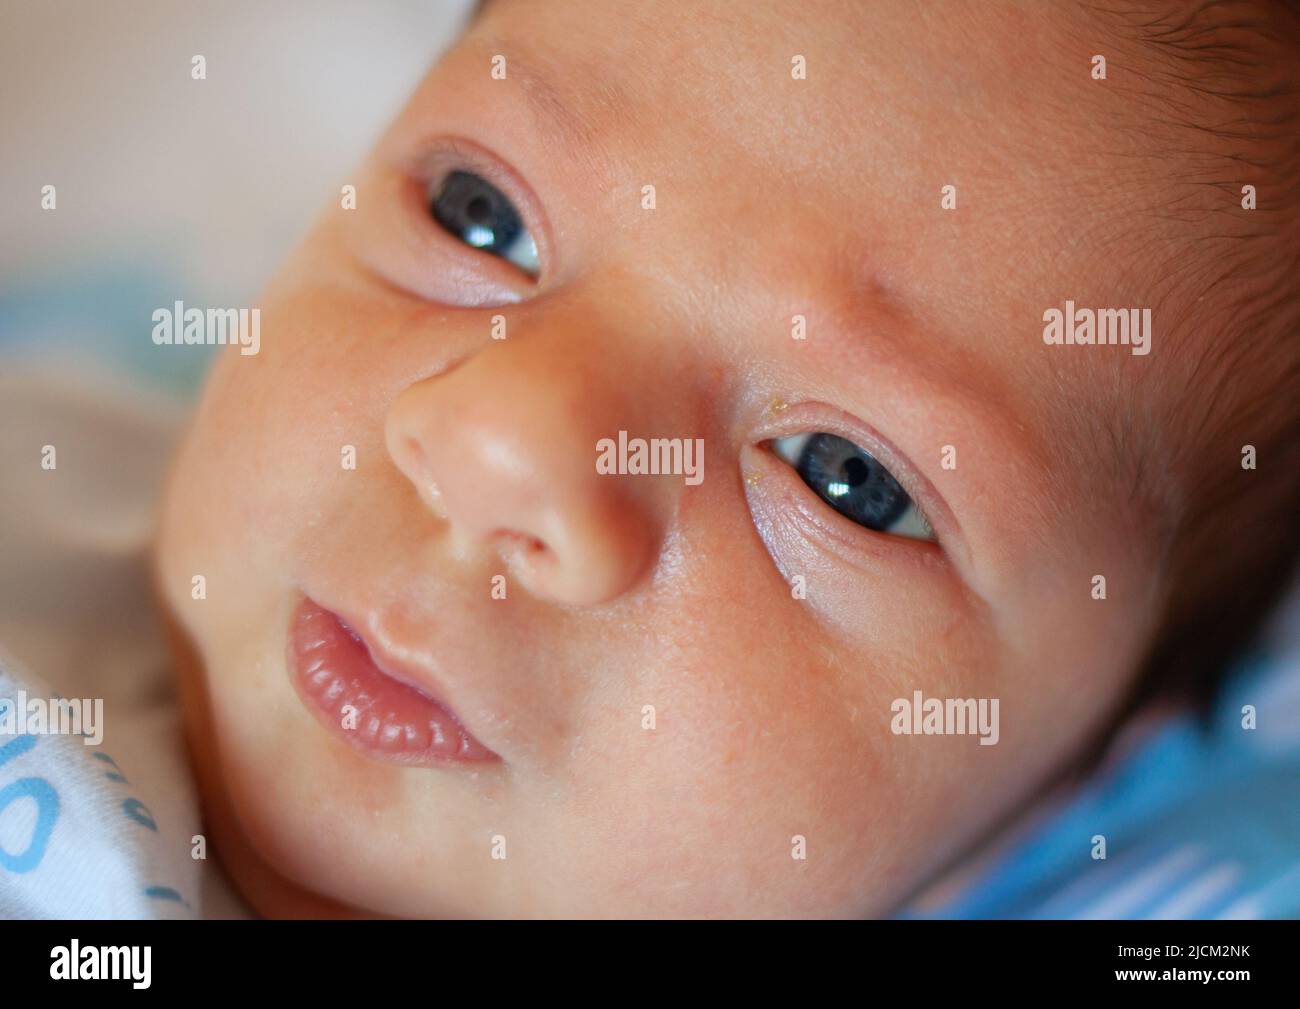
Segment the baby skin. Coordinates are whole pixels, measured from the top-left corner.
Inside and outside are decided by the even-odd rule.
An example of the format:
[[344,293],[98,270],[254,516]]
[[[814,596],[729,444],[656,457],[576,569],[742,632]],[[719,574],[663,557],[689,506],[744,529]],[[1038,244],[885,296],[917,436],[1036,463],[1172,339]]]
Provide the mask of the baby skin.
[[[1173,226],[1132,210],[1162,171],[1142,129],[1145,107],[1117,69],[1099,80],[1090,61],[1109,40],[1085,12],[1038,5],[646,0],[636,5],[492,0],[436,67],[263,294],[260,353],[221,352],[173,470],[161,517],[155,569],[179,658],[187,724],[210,830],[223,863],[258,912],[270,916],[843,916],[888,914],[1029,801],[1113,719],[1160,622],[1162,498],[1133,494],[1133,473],[1180,432],[1121,426],[1121,414],[1169,394],[1160,369],[1178,341],[1153,312],[1147,350],[1045,341],[1044,312],[1064,305],[1150,307],[1157,278],[1144,252]],[[997,732],[899,730],[919,690],[922,698],[996,700]]]

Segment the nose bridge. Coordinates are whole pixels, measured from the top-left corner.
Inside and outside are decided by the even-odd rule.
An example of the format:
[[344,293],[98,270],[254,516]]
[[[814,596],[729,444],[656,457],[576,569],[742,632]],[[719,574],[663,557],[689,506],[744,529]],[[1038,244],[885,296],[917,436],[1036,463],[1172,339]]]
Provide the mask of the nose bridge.
[[436,516],[443,519],[472,556],[499,556],[532,595],[572,603],[604,601],[628,589],[650,562],[672,489],[659,481],[598,472],[596,464],[600,439],[673,421],[661,413],[667,403],[657,401],[648,368],[650,355],[625,335],[593,333],[591,318],[569,311],[516,312],[503,340],[486,339],[477,351],[449,372],[420,380],[398,394],[388,414],[386,434],[390,455]]
[[626,337],[574,313],[547,312],[523,315],[507,324],[505,339],[486,341],[481,349],[447,376],[427,380],[426,390],[432,407],[448,426],[472,436],[490,437],[499,453],[516,448],[523,457],[545,454],[552,476],[573,479],[594,469],[595,443],[609,428],[642,428],[668,404],[650,402],[646,370],[650,356]]

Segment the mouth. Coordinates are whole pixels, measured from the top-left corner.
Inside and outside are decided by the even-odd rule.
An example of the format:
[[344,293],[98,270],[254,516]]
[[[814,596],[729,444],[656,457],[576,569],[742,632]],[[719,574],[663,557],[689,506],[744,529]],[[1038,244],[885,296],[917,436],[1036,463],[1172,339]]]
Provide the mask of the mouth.
[[334,735],[373,759],[413,766],[494,761],[501,759],[470,734],[452,710],[418,687],[392,674],[392,664],[378,660],[369,644],[339,616],[305,597],[291,616],[288,640],[288,671],[301,700],[323,726]]

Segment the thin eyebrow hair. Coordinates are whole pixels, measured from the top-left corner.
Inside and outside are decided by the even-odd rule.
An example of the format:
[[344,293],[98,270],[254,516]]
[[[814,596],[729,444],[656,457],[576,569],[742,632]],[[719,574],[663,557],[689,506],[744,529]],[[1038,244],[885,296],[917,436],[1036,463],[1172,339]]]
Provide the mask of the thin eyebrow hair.
[[[596,63],[563,70],[534,50],[522,51],[518,42],[509,42],[484,30],[473,41],[488,60],[499,54],[506,58],[506,80],[495,84],[514,82],[527,101],[535,120],[546,127],[555,127],[560,135],[557,146],[566,154],[578,156],[603,177],[608,177],[608,158],[599,145],[600,122],[621,123],[631,120],[632,104],[625,92],[609,80],[605,71]],[[582,87],[561,88],[558,81],[580,79]],[[539,130],[548,143],[556,143],[547,129]]]
[[508,72],[514,74],[536,117],[559,126],[569,139],[584,145],[591,145],[594,136],[589,119],[576,112],[572,103],[564,98],[541,63],[533,63],[520,57],[508,58]]

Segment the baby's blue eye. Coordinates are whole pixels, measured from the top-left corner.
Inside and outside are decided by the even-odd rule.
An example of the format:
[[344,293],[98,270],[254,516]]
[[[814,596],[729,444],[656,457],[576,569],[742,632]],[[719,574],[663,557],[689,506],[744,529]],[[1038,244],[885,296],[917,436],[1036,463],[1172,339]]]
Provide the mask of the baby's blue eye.
[[872,530],[906,537],[932,541],[936,539],[928,521],[905,490],[885,467],[869,453],[851,441],[830,433],[803,433],[772,441],[773,452],[794,467],[806,484],[833,508],[850,519]]
[[469,172],[457,170],[448,173],[434,191],[430,201],[430,209],[436,221],[448,232],[470,246],[507,260],[532,277],[538,274],[538,255],[535,241],[523,224],[521,217],[505,195],[481,177]]

